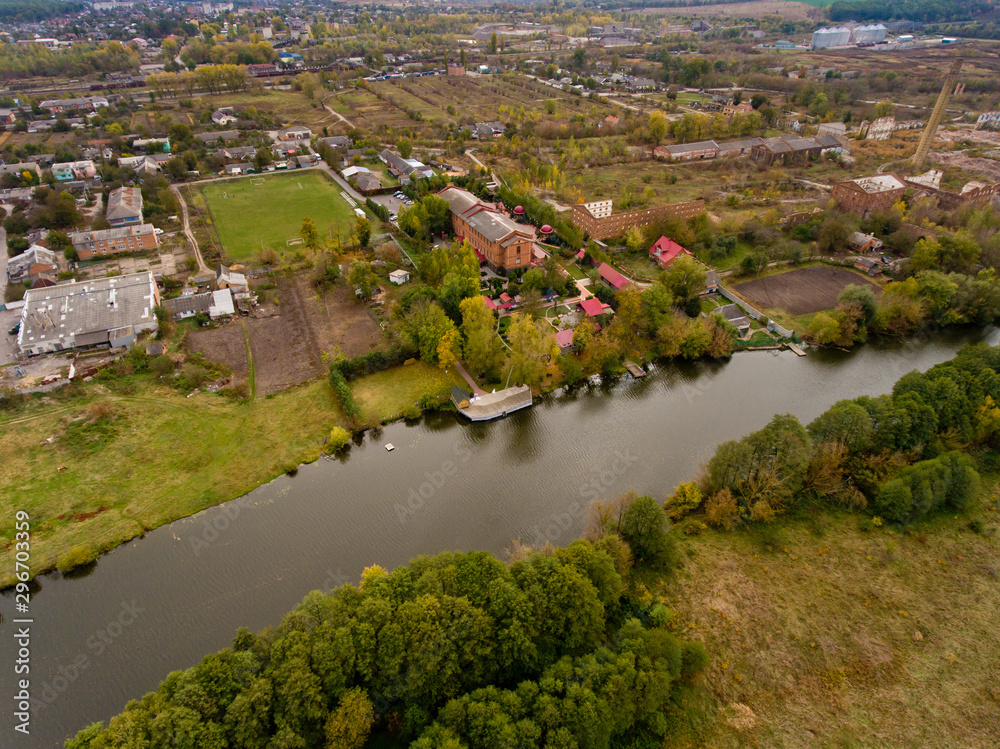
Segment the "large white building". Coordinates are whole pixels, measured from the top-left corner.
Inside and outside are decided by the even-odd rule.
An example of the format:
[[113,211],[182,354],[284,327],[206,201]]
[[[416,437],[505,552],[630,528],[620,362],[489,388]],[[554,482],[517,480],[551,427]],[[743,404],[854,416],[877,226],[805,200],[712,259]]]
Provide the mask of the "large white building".
[[23,354],[34,355],[88,346],[131,346],[140,332],[157,330],[158,324],[153,308],[161,302],[159,292],[151,271],[33,289],[26,292],[22,309],[17,344]]
[[876,44],[885,40],[887,29],[882,23],[877,24],[863,25],[854,28],[851,39],[854,44]]
[[851,29],[844,27],[825,27],[814,32],[812,39],[812,47],[816,49],[844,46],[848,45],[851,40]]

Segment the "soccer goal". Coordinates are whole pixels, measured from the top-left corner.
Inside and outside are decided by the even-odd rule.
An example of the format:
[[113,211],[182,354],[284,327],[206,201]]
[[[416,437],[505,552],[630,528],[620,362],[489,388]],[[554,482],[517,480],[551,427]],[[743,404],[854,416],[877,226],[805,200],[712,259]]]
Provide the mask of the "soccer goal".
[[250,182],[251,182],[252,185],[260,185],[264,184],[265,180],[263,177],[257,177],[255,178],[251,178]]
[[304,240],[300,237],[290,238],[290,239],[286,240],[286,246],[294,246],[304,244]]

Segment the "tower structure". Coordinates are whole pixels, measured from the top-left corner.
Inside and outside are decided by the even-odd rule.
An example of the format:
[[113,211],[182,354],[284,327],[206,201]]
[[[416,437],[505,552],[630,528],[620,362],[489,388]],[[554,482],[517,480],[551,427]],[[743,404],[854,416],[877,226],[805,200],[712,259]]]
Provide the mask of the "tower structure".
[[912,160],[912,167],[916,170],[921,169],[931,147],[932,143],[948,102],[953,92],[956,88],[956,80],[959,72],[964,62],[962,58],[955,58],[951,68],[945,79],[942,89],[931,115],[926,124],[922,136]]

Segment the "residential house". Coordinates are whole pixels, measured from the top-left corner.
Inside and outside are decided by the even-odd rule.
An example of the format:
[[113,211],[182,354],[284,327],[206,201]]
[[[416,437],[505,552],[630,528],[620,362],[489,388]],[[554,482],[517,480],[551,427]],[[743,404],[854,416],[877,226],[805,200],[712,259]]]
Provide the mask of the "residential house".
[[742,309],[735,304],[728,304],[723,306],[719,309],[719,313],[729,322],[735,326],[740,337],[744,337],[751,329],[751,320],[747,317]]
[[51,167],[52,174],[57,181],[67,181],[75,179],[79,180],[92,178],[96,176],[96,170],[92,160],[83,160],[74,162],[63,162],[55,164]]
[[573,346],[573,329],[566,328],[566,329],[558,331],[555,335],[555,339],[556,343],[559,347],[561,353],[565,353],[571,350]]
[[212,302],[208,312],[210,319],[215,320],[234,315],[236,311],[234,299],[232,291],[227,288],[212,291]]
[[242,136],[238,130],[222,130],[224,131],[206,132],[195,134],[194,138],[202,143],[209,144],[220,142],[227,142],[237,140]]
[[434,173],[432,169],[416,159],[406,159],[387,149],[385,149],[379,153],[379,158],[389,169],[390,173],[398,179],[402,184],[406,184],[415,179],[433,177]]
[[103,230],[71,233],[69,237],[80,260],[88,260],[92,258],[128,252],[137,252],[153,250],[160,246],[154,227],[150,224],[124,226]]
[[336,150],[348,150],[352,145],[352,139],[346,136],[330,136],[332,137],[321,138],[318,142]]
[[16,113],[14,109],[6,108],[0,108],[0,125],[12,125],[16,123]]
[[250,173],[250,172],[254,171],[254,164],[249,162],[238,162],[234,163],[226,164],[223,168],[224,173],[228,176],[237,176]]
[[737,114],[747,115],[753,112],[753,108],[749,103],[742,102],[738,104],[726,103],[728,104],[723,105],[722,110],[724,116],[732,117]]
[[215,110],[210,117],[214,125],[225,126],[229,124],[235,123],[239,120],[235,115],[234,111],[232,107],[226,107]]
[[12,283],[20,283],[39,273],[48,271],[58,268],[55,253],[51,250],[43,246],[35,244],[25,251],[7,259],[7,272],[8,280]]
[[454,234],[469,243],[483,262],[496,272],[505,272],[519,267],[526,268],[532,264],[533,249],[536,236],[534,227],[517,223],[493,204],[483,202],[467,191],[450,185],[439,193],[450,205]]
[[221,265],[217,268],[215,284],[217,289],[222,289],[226,288],[231,289],[234,293],[248,290],[248,284],[245,274],[235,271],[225,265]]
[[848,247],[855,252],[871,252],[878,251],[883,246],[883,242],[871,234],[867,234],[856,230],[848,239]]
[[133,141],[131,145],[134,150],[141,151],[147,153],[169,153],[171,149],[169,138],[148,138],[144,139],[137,139]]
[[649,254],[657,263],[661,269],[666,269],[678,256],[683,255],[694,257],[691,253],[673,239],[662,236],[649,248]]
[[175,321],[193,317],[200,312],[207,314],[212,306],[213,300],[213,292],[202,292],[169,299],[163,300],[162,305]]
[[354,181],[359,191],[364,194],[370,194],[382,189],[383,186],[379,177],[369,172],[368,173],[362,172],[355,176]]
[[478,122],[473,128],[472,132],[474,137],[480,140],[487,140],[500,137],[506,132],[506,126],[502,123],[498,121]]
[[281,141],[295,141],[310,140],[312,137],[312,132],[307,126],[293,125],[278,132],[277,138]]
[[113,348],[131,345],[142,331],[157,331],[158,323],[153,308],[160,303],[160,295],[151,270],[139,273],[63,284],[50,287],[28,290],[25,295],[17,344],[22,354],[31,355],[84,347],[109,346]]
[[142,224],[143,201],[140,189],[135,187],[121,187],[111,192],[108,198],[106,217],[112,227],[117,227]]
[[617,291],[622,289],[631,283],[631,280],[607,264],[602,262],[598,269],[599,277],[604,284]]
[[30,174],[34,174],[36,178],[40,179],[42,171],[38,164],[29,162],[20,162],[22,163],[0,164],[0,176],[11,174],[22,177],[26,171]]
[[853,259],[853,264],[855,268],[864,272],[871,276],[875,276],[881,274],[882,268],[878,260],[867,257],[860,256]]
[[94,111],[101,107],[107,107],[109,103],[106,97],[99,96],[72,99],[54,100],[44,100],[39,104],[39,108],[50,112],[56,114],[66,111],[78,109],[88,109]]
[[604,304],[596,297],[591,297],[578,303],[578,307],[589,317],[598,317],[605,314],[613,314],[613,310],[610,305]]
[[237,146],[235,147],[227,147],[222,149],[221,153],[227,160],[238,161],[244,161],[255,158],[257,151],[256,147],[252,146]]
[[903,196],[907,186],[894,175],[880,174],[877,175],[839,182],[832,186],[831,196],[843,210],[864,217],[875,211],[885,211]]

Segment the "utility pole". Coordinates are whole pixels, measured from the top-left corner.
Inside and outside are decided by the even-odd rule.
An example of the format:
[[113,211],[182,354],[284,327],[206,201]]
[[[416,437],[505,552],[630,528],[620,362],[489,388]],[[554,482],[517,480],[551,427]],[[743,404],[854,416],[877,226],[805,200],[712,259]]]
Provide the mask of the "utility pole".
[[930,117],[927,122],[922,136],[911,163],[914,170],[921,169],[930,150],[932,143],[948,102],[955,88],[958,74],[963,64],[964,60],[960,57],[955,59],[949,72],[946,77],[939,97]]

